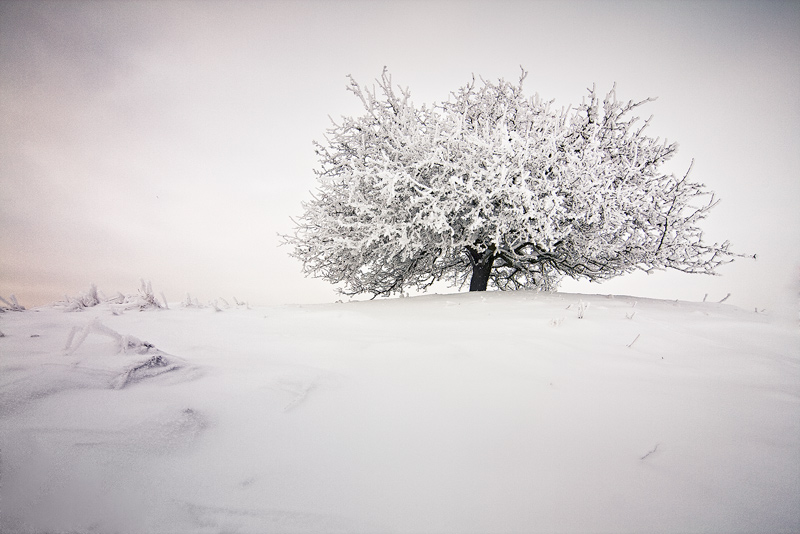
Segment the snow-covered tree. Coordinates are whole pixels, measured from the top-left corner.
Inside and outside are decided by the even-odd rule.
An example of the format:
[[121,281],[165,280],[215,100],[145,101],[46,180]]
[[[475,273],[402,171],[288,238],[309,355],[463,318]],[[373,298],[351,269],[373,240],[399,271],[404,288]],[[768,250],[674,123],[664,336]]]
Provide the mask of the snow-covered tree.
[[713,274],[718,265],[731,261],[728,243],[705,245],[699,224],[716,202],[703,185],[662,171],[662,165],[674,155],[678,146],[645,135],[649,120],[641,122],[631,112],[648,101],[619,102],[614,89],[602,100],[592,88],[583,103],[573,109],[554,109],[551,103],[523,93],[524,71],[517,83],[474,81],[453,93],[448,101],[428,107],[413,104],[408,90],[396,89],[385,69],[375,89],[363,88],[351,77],[348,89],[360,99],[366,112],[359,117],[346,117],[329,129],[325,144],[317,143],[319,188],[296,223],[294,234],[282,237],[293,248],[292,255],[303,262],[304,273],[342,284],[341,293],[387,295],[412,287],[422,289],[447,277],[459,285],[470,281],[470,290],[535,288],[554,289],[563,276],[600,281],[633,271],[672,268],[687,272]]

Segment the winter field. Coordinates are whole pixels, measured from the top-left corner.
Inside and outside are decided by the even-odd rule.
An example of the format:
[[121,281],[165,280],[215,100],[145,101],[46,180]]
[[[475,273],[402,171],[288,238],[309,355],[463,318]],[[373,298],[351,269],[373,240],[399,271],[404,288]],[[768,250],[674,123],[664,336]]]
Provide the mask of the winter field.
[[61,305],[0,314],[0,532],[51,532],[243,532],[800,532],[800,327],[724,304],[660,301],[620,296],[489,292],[320,305],[267,307],[171,307],[146,311],[107,302],[69,314]]

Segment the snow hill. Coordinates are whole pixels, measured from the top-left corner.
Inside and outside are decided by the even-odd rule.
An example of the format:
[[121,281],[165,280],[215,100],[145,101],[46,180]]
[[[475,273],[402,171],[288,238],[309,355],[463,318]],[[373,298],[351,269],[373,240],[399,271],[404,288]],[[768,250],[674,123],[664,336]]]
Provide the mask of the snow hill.
[[441,295],[367,302],[255,308],[181,308],[123,312],[106,302],[74,314],[55,307],[0,314],[0,528],[1,532],[242,532],[800,532],[800,328],[724,304],[657,301],[630,297],[519,292]]

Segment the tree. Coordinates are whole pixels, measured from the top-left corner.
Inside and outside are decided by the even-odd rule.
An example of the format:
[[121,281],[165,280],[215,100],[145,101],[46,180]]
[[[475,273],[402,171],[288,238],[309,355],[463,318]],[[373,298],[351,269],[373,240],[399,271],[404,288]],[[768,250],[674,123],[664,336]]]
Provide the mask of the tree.
[[362,88],[351,76],[348,89],[360,99],[366,112],[359,117],[346,117],[329,128],[325,144],[316,143],[319,188],[296,222],[295,234],[282,236],[307,274],[343,284],[342,294],[388,295],[410,287],[423,289],[447,277],[459,286],[470,280],[470,290],[535,288],[553,290],[563,276],[600,281],[633,271],[672,268],[691,273],[713,274],[719,265],[733,260],[728,243],[706,245],[698,224],[717,202],[704,186],[689,180],[689,172],[679,178],[660,169],[675,153],[678,146],[645,135],[649,120],[641,122],[630,113],[650,100],[620,102],[613,88],[602,101],[593,87],[582,104],[573,109],[554,110],[551,102],[523,95],[524,70],[517,83],[474,81],[454,92],[446,103],[416,107],[407,89],[395,89],[385,69],[375,89]]

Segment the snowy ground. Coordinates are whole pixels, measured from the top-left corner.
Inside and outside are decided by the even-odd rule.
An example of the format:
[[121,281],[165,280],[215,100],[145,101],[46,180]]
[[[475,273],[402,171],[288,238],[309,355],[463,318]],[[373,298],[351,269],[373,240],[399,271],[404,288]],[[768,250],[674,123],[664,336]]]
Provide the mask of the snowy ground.
[[432,296],[357,303],[222,310],[187,308],[113,314],[107,303],[73,314],[54,308],[0,313],[0,532],[800,532],[800,327],[721,304],[678,303],[633,298],[520,292]]

